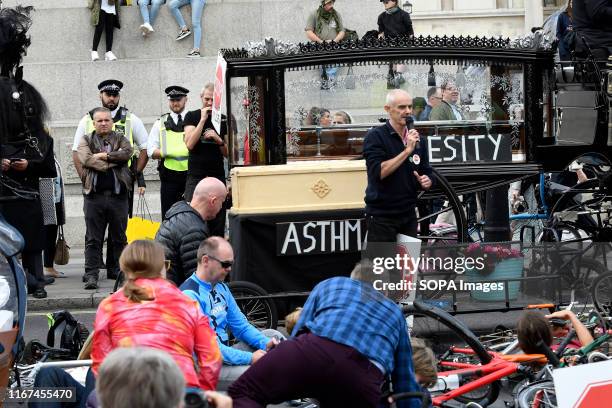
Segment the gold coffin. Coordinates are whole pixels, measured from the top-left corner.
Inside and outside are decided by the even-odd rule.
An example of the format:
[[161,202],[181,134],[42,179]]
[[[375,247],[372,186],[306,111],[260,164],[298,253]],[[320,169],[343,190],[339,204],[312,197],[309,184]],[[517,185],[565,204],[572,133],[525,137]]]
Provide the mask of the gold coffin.
[[274,165],[234,168],[231,173],[232,196],[233,204],[231,214],[286,213],[309,211],[353,209],[365,208],[364,198],[367,181],[365,160],[333,160],[335,161],[296,162],[285,165]]

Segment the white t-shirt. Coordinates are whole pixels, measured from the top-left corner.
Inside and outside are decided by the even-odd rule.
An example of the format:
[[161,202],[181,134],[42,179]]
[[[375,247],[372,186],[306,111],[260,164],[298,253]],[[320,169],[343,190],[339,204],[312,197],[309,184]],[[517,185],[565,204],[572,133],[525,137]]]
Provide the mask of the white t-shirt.
[[[108,0],[101,0],[101,9],[105,11],[108,14],[116,14],[115,8],[115,4],[111,5],[109,4]],[[115,0],[115,2],[119,1],[120,0]]]

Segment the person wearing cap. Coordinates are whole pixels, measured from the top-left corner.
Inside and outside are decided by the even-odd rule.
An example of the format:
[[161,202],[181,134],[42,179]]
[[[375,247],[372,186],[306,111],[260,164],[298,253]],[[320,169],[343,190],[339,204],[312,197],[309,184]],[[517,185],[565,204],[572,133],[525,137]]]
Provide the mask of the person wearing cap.
[[[187,202],[191,201],[195,188],[199,181],[207,177],[215,177],[225,184],[225,174],[224,159],[228,153],[226,140],[227,136],[227,118],[222,115],[219,135],[212,123],[212,108],[214,87],[214,83],[207,83],[200,92],[203,108],[187,112],[185,119],[185,143],[189,149],[188,172],[185,190],[185,198]],[[209,222],[210,234],[224,237],[226,211],[222,208],[215,219]]]
[[[309,15],[305,28],[306,37],[311,41],[319,43],[334,41],[339,42],[345,37],[345,29],[340,14],[334,8],[335,0],[321,0],[320,7]],[[337,72],[337,68],[333,67],[326,67],[322,74],[323,81],[329,81],[322,83],[322,89],[328,89],[329,83],[335,79]]]
[[[139,195],[144,195],[146,185],[142,172],[148,161],[148,156],[146,151],[148,135],[142,120],[132,113],[125,106],[120,108],[120,93],[124,85],[121,81],[114,79],[107,79],[98,84],[101,106],[110,110],[113,120],[112,130],[125,136],[130,142],[134,151],[134,156],[127,162],[133,178],[137,181]],[[78,158],[77,150],[80,140],[87,134],[94,132],[93,109],[81,118],[74,136],[72,150],[73,163],[80,179],[83,180],[83,171],[81,163]],[[108,244],[106,261],[107,271],[114,270],[112,248]],[[128,193],[128,215],[132,215],[134,192],[132,188]],[[115,275],[107,272],[107,277],[115,279]],[[139,150],[138,156],[135,155],[137,150]]]
[[187,111],[186,106],[188,89],[177,85],[166,87],[165,92],[169,102],[170,112],[163,115],[154,124],[149,134],[147,151],[150,157],[159,161],[158,169],[161,183],[160,191],[162,220],[165,219],[166,213],[174,203],[182,200],[187,179],[189,151],[185,143],[184,121]]

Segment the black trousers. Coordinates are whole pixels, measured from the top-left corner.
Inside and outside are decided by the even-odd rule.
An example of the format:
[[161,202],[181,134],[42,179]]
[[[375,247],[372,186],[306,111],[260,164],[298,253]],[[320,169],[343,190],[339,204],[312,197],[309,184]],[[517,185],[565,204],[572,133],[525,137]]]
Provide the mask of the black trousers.
[[366,216],[368,232],[367,237],[367,242],[392,243],[396,243],[396,234],[402,234],[414,237],[417,237],[417,218],[413,209],[412,214],[390,217],[385,217],[368,215]]
[[186,179],[178,180],[161,180],[160,193],[161,206],[162,220],[165,219],[165,215],[172,205],[179,201],[183,200],[183,195],[185,191]]
[[29,290],[33,290],[45,287],[42,260],[42,251],[38,250],[29,251],[25,249],[22,253],[22,265],[26,273],[27,285]]
[[58,230],[58,225],[53,224],[51,225],[47,225],[44,227],[45,233],[44,259],[44,268],[52,268],[54,265],[54,260],[56,249],[57,238]]
[[101,39],[102,31],[105,31],[106,48],[107,52],[112,50],[113,40],[113,34],[116,15],[107,13],[103,10],[100,10],[100,14],[98,23],[95,27],[92,49],[93,51],[97,51],[99,44]]
[[84,197],[84,210],[86,226],[85,249],[85,276],[99,276],[99,268],[102,261],[101,255],[105,229],[108,225],[109,233],[107,246],[112,249],[112,264],[107,266],[107,274],[115,276],[118,272],[118,259],[123,249],[127,244],[126,232],[128,215],[128,207],[127,194],[116,195],[107,191],[100,193],[92,193]]

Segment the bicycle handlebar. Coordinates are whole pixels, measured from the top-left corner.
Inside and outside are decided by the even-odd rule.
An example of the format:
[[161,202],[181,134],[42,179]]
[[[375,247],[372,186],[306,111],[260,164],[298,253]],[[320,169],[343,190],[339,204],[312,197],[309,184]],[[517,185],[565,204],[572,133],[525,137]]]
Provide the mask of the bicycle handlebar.
[[555,353],[557,357],[561,357],[567,346],[577,334],[575,330],[572,328],[567,335],[560,344],[556,352]]
[[560,361],[556,354],[555,354],[547,344],[545,344],[543,340],[539,340],[537,344],[536,345],[542,352],[547,358],[549,362],[553,367],[557,367],[560,365]]
[[413,398],[419,398],[421,401],[421,408],[427,408],[429,404],[429,400],[428,395],[424,392],[405,392],[401,393],[393,394],[388,397],[391,403],[393,403],[398,400],[402,399]]

